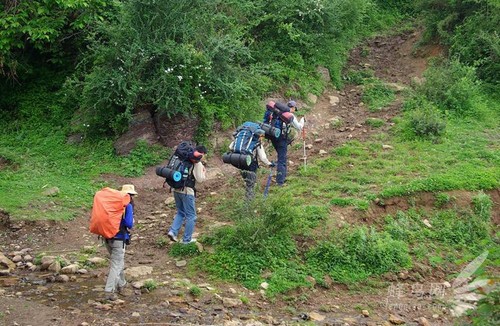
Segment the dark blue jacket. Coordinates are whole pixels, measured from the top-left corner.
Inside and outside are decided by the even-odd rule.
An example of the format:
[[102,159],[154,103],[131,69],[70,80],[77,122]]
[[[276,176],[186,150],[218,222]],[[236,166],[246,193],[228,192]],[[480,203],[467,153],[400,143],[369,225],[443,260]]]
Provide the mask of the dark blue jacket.
[[[121,222],[120,229],[121,230],[131,229],[133,227],[134,221],[134,215],[133,208],[132,204],[128,204],[125,209],[125,213],[123,218]],[[130,236],[128,232],[122,233],[124,232],[119,232],[115,235],[114,239],[126,240],[130,239]]]

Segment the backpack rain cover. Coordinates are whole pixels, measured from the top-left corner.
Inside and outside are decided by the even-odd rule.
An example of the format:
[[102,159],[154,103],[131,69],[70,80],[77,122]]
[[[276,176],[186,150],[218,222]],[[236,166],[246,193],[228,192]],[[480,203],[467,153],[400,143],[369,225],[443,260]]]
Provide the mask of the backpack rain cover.
[[126,207],[130,202],[130,195],[114,189],[107,187],[100,190],[95,194],[93,204],[90,223],[90,232],[102,236],[107,239],[113,238],[120,230],[120,224]]

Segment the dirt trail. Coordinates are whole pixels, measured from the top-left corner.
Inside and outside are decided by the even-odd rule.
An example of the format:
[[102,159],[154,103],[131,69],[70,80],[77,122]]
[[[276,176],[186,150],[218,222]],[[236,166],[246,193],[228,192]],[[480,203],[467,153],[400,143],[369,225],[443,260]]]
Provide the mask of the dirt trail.
[[[328,290],[320,288],[305,289],[293,294],[294,300],[287,302],[265,300],[258,291],[250,291],[239,285],[213,281],[202,275],[189,275],[185,267],[167,254],[171,244],[167,242],[161,249],[158,243],[165,238],[165,232],[175,213],[173,205],[165,206],[165,200],[171,195],[161,187],[161,181],[156,175],[152,166],[141,178],[105,177],[116,186],[125,183],[133,183],[139,193],[136,202],[136,225],[133,241],[126,255],[126,267],[153,266],[153,273],[141,279],[152,278],[164,285],[149,293],[138,290],[120,304],[104,307],[93,304],[104,284],[107,268],[95,268],[87,274],[73,276],[65,283],[52,282],[53,274],[45,272],[32,272],[18,268],[10,277],[0,277],[0,324],[11,325],[93,325],[146,324],[165,325],[208,324],[212,325],[265,324],[287,324],[309,318],[324,320],[318,324],[341,325],[378,325],[387,321],[390,312],[382,301],[387,295],[387,289],[374,289],[369,293],[352,295],[344,285],[334,285]],[[319,155],[319,149],[328,150],[352,139],[365,140],[375,133],[386,131],[391,127],[391,119],[400,112],[401,101],[397,100],[384,110],[371,113],[361,105],[361,88],[349,85],[341,91],[329,89],[320,97],[308,114],[308,142],[314,146],[307,154],[311,158]],[[84,247],[98,244],[96,238],[87,232],[88,211],[80,217],[67,223],[45,222],[17,222],[0,225],[0,251],[6,253],[31,247],[33,255],[43,252],[55,255],[66,255],[72,252],[77,253]],[[417,57],[412,56],[413,47],[419,36],[416,32],[401,35],[375,38],[353,50],[348,65],[350,69],[372,69],[379,78],[388,82],[408,85],[413,77],[419,77],[425,68],[427,56]],[[196,233],[206,233],[209,228],[221,224],[213,207],[220,197],[228,179],[237,174],[236,170],[221,163],[220,158],[213,158],[208,164],[212,178],[200,186],[197,205],[200,210]],[[401,317],[411,324],[416,317],[438,315],[432,321],[432,325],[449,325],[449,316],[440,311],[425,310],[402,312]],[[290,174],[298,167],[302,154],[301,150],[290,150],[290,160],[296,163],[290,167]],[[368,117],[379,118],[386,122],[383,128],[374,129],[364,123]],[[344,122],[340,128],[330,128],[328,120],[339,116]],[[192,284],[202,289],[202,295],[196,298],[188,293]],[[246,305],[233,303],[237,298],[245,298]],[[104,248],[99,248],[98,256],[107,257]],[[359,307],[369,310],[369,316],[363,316]],[[339,98],[339,103],[332,106],[332,96]],[[314,142],[321,137],[322,143]],[[363,53],[369,47],[369,54]]]

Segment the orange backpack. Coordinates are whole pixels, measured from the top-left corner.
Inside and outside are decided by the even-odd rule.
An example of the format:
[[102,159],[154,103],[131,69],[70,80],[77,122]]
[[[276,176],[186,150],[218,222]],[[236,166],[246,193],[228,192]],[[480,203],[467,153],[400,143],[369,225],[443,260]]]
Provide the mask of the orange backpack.
[[120,224],[126,207],[130,202],[130,195],[114,189],[107,187],[100,190],[95,194],[93,204],[90,222],[90,232],[102,236],[107,239],[113,238],[120,230]]

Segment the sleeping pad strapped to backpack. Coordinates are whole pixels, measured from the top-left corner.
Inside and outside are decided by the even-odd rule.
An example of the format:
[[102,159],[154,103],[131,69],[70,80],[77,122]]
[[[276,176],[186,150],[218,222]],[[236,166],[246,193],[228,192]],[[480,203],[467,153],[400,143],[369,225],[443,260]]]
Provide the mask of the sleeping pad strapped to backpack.
[[233,147],[232,151],[224,154],[223,157],[223,162],[231,164],[236,167],[243,170],[248,170],[252,163],[256,162],[256,153],[255,149],[260,143],[260,135],[264,135],[265,131],[261,129],[259,123],[250,122],[246,122],[239,126],[233,135],[235,139],[233,143]]
[[95,194],[93,204],[90,223],[90,232],[101,236],[107,239],[112,239],[120,230],[120,225],[125,211],[125,207],[130,203],[130,195],[114,189],[107,187],[100,190]]
[[186,141],[182,141],[177,147],[174,153],[169,160],[168,164],[164,167],[157,167],[156,174],[166,178],[165,181],[171,188],[178,189],[182,189],[185,187],[189,187],[193,188],[196,183],[192,174],[193,162],[190,160],[194,158],[195,147],[192,142]]

